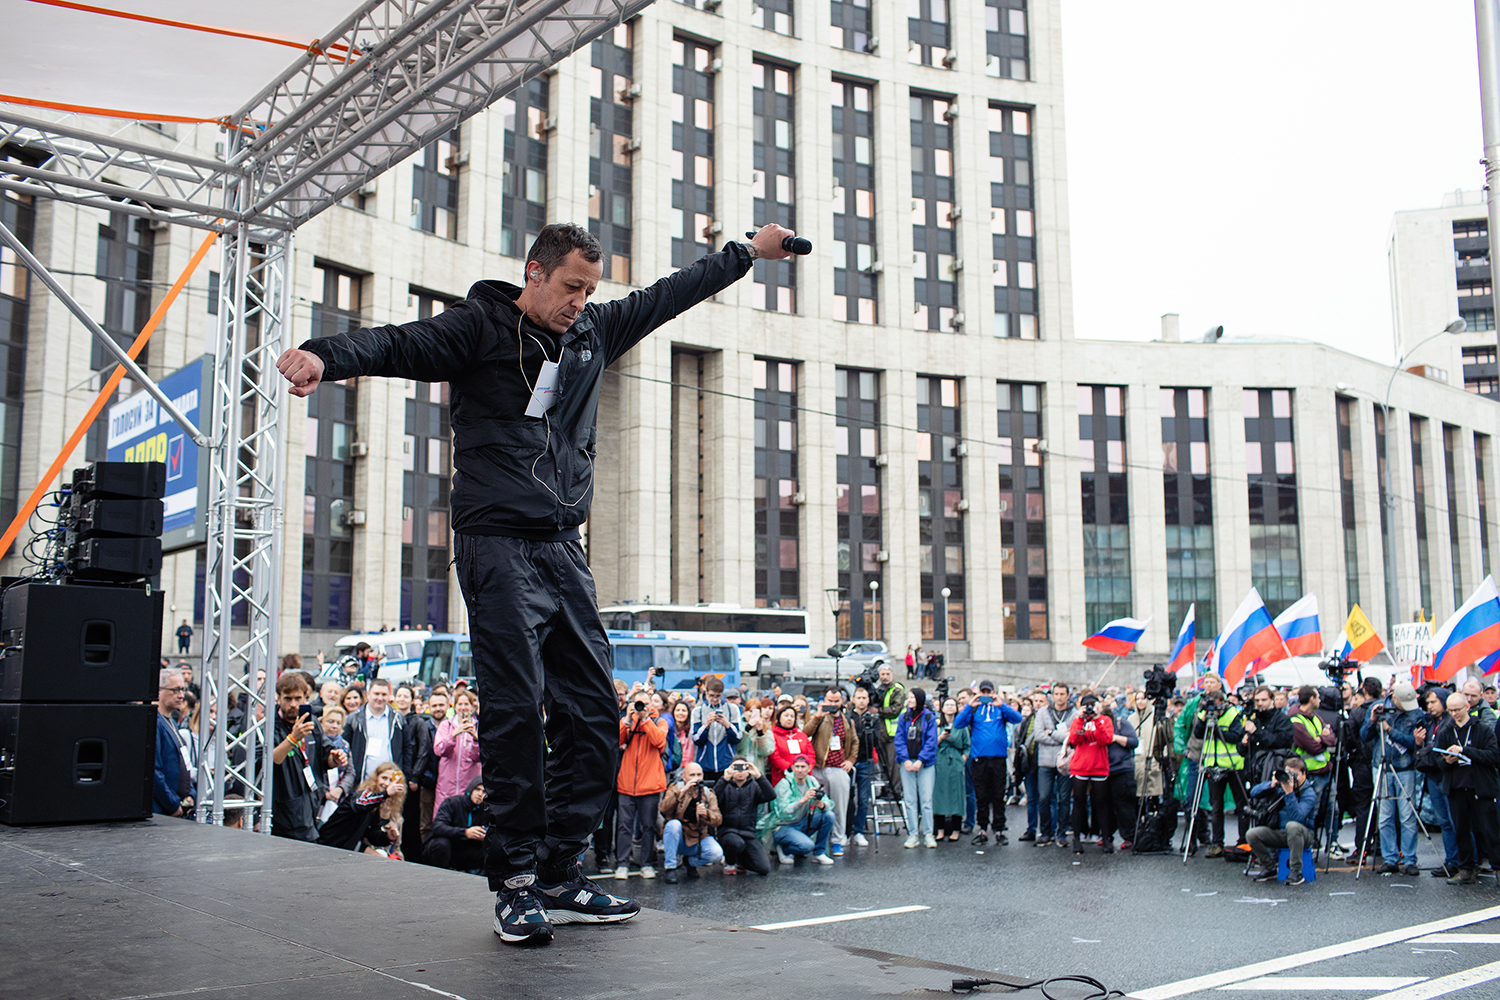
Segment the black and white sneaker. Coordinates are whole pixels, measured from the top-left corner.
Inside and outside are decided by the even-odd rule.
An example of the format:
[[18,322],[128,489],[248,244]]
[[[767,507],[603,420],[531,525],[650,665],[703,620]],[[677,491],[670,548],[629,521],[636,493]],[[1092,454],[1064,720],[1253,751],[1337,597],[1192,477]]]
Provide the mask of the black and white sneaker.
[[575,863],[572,867],[558,872],[542,872],[536,887],[553,924],[576,923],[613,923],[628,920],[640,912],[639,904],[627,898],[613,896],[603,891],[600,886],[584,874],[581,867]]
[[513,876],[505,880],[504,887],[497,895],[493,930],[506,943],[525,945],[545,945],[552,941],[553,927],[536,886],[535,875],[527,873]]

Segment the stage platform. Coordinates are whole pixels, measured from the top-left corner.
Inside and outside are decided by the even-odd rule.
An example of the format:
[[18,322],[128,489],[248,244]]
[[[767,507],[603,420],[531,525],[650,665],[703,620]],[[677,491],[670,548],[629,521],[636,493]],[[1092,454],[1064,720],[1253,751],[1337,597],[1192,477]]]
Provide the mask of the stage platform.
[[796,931],[764,932],[646,909],[634,920],[615,926],[563,925],[546,948],[520,949],[502,944],[491,930],[494,895],[478,877],[159,817],[143,823],[0,829],[0,998],[135,998],[176,996],[371,1000],[518,998],[702,998],[706,1000],[812,1000],[949,994],[953,978],[987,975],[953,966],[823,943]]

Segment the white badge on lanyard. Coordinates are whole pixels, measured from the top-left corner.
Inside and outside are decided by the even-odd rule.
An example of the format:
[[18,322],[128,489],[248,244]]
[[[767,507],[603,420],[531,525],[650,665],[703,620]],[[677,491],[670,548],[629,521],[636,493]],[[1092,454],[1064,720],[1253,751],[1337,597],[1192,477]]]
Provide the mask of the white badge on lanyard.
[[800,741],[793,739],[788,739],[787,744],[789,753],[795,756],[801,753],[800,745]]
[[309,788],[316,788],[315,776],[310,764],[305,763],[303,767],[303,774]]
[[836,733],[831,736],[829,747],[830,751],[838,751],[842,749],[842,741],[840,736]]
[[556,402],[559,365],[549,360],[543,360],[525,415],[529,417],[541,418]]

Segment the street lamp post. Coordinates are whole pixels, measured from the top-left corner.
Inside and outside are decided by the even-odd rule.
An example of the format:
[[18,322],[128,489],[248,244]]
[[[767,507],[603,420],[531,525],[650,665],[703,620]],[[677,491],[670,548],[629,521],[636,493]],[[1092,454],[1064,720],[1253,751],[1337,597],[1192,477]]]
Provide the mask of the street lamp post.
[[1392,450],[1392,436],[1393,430],[1389,416],[1389,403],[1396,375],[1400,372],[1405,361],[1421,346],[1446,334],[1458,335],[1466,331],[1466,320],[1459,318],[1452,321],[1442,330],[1426,338],[1403,353],[1392,368],[1382,406],[1386,451],[1386,473],[1381,484],[1382,502],[1387,514],[1386,548],[1387,570],[1386,577],[1388,613],[1387,629],[1389,633],[1400,617],[1400,588],[1397,570],[1396,521],[1396,498],[1391,486],[1393,475]]
[[875,634],[875,638],[880,638],[883,632],[880,625],[878,595],[879,585],[879,580],[871,580],[867,586],[871,593],[872,607],[872,623]]
[[830,648],[835,658],[835,686],[840,686],[841,661],[842,651],[838,634],[838,628],[843,592],[839,587],[825,588],[825,593],[834,621],[834,642]]
[[950,650],[951,645],[949,633],[948,600],[951,594],[951,588],[944,586],[939,592],[943,600],[942,605],[943,637],[944,643],[943,664],[946,668],[946,655]]

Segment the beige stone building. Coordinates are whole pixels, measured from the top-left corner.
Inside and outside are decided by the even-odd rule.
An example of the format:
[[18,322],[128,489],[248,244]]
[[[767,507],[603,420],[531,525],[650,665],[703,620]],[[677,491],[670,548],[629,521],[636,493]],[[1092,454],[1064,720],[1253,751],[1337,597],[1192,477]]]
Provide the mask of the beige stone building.
[[[1007,679],[1086,672],[1081,639],[1107,618],[1154,616],[1140,651],[1164,656],[1188,603],[1196,601],[1200,637],[1219,625],[1253,583],[1276,611],[1304,592],[1318,593],[1328,642],[1354,600],[1386,628],[1384,531],[1395,534],[1403,619],[1417,606],[1443,616],[1488,572],[1497,553],[1493,401],[1411,373],[1395,377],[1388,437],[1378,408],[1392,369],[1315,344],[1278,342],[1273,329],[1248,342],[1181,344],[1170,320],[1157,344],[1078,340],[1072,325],[1060,16],[1057,2],[912,0],[907,8],[848,0],[727,5],[663,1],[305,226],[296,236],[294,338],[431,316],[482,277],[517,281],[529,239],[545,221],[576,221],[598,232],[608,257],[600,298],[620,296],[767,220],[784,223],[813,241],[814,253],[791,264],[760,262],[751,276],[658,331],[620,362],[604,384],[588,550],[601,599],[808,607],[818,650],[833,636],[824,591],[840,589],[845,633],[937,648]],[[368,377],[289,402],[282,647],[311,656],[347,631],[406,625],[465,630],[446,516],[450,447],[444,388]],[[102,361],[64,309],[5,270],[12,354],[0,499],[14,511],[87,406]],[[7,219],[24,217],[35,250],[114,331],[133,336],[202,235],[4,195]],[[216,275],[211,255],[152,342],[146,369],[155,377],[174,371],[211,345]],[[173,623],[201,615],[200,553],[175,553],[162,574]],[[215,132],[134,127],[141,139],[214,149]],[[1380,498],[1387,452],[1392,506],[1382,526]]]

